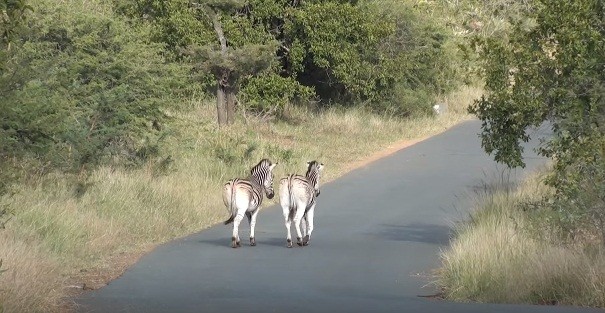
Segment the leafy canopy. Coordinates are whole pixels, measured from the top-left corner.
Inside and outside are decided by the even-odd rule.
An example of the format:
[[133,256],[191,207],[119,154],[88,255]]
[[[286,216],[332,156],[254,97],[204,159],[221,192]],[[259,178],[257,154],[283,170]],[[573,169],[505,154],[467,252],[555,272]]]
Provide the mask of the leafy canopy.
[[597,224],[605,241],[605,2],[601,0],[587,0],[569,1],[541,0],[533,3],[533,8],[527,18],[516,23],[507,40],[503,41],[496,38],[489,38],[480,45],[488,93],[469,109],[483,121],[481,135],[483,146],[488,153],[493,153],[496,160],[511,166],[524,166],[521,142],[529,140],[528,128],[548,121],[553,131],[553,138],[547,139],[540,150],[541,154],[552,158],[554,162],[554,171],[547,181],[557,191],[553,203],[568,221],[584,221]]
[[161,45],[148,43],[148,32],[143,28],[133,28],[122,20],[113,18],[111,11],[99,3],[97,12],[78,2],[45,0],[36,3],[28,17],[28,26],[13,35],[18,38],[7,55],[4,72],[0,73],[0,149],[0,157],[3,173],[10,173],[6,166],[17,168],[30,168],[42,174],[55,169],[78,171],[101,163],[112,162],[134,164],[154,155],[165,130],[166,117],[162,109],[170,105],[168,94],[178,95],[186,78],[186,69],[179,65],[166,63]]

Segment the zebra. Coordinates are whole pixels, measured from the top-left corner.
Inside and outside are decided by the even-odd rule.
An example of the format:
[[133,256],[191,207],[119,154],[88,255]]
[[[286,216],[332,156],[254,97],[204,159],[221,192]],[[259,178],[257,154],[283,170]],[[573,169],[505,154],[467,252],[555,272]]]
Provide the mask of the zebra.
[[231,216],[224,222],[225,226],[233,222],[232,243],[231,247],[236,248],[241,246],[238,230],[240,224],[245,214],[250,224],[250,246],[256,246],[255,235],[255,227],[258,211],[263,199],[263,190],[268,198],[272,199],[274,195],[273,184],[273,169],[278,163],[273,163],[267,159],[262,159],[258,164],[251,169],[251,175],[246,179],[237,178],[230,180],[224,185],[223,192],[223,201]]
[[[313,229],[314,210],[316,203],[316,198],[320,195],[319,184],[320,172],[324,165],[316,161],[307,162],[308,166],[306,176],[291,174],[280,180],[280,203],[282,207],[287,233],[287,247],[292,248],[292,242],[290,229],[291,221],[294,221],[297,234],[297,244],[300,246],[308,246]],[[306,224],[304,231],[304,239],[301,231],[301,223],[304,217]]]

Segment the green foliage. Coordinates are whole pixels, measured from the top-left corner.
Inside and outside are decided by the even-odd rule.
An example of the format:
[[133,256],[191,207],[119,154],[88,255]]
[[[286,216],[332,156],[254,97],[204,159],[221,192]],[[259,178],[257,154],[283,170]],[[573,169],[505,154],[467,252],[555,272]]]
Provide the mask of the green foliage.
[[399,84],[395,86],[393,91],[386,95],[383,101],[370,104],[373,111],[391,116],[403,117],[429,115],[434,113],[431,107],[434,102],[434,97],[427,90],[420,88],[415,90],[404,85]]
[[[454,76],[451,48],[445,47],[449,37],[446,30],[420,18],[422,13],[413,7],[412,3],[389,0],[374,2],[344,1],[313,1],[251,0],[241,7],[230,1],[216,1],[192,4],[185,0],[158,1],[153,0],[114,2],[118,11],[142,23],[151,22],[155,40],[164,43],[178,55],[185,49],[201,73],[209,73],[218,78],[228,77],[231,88],[242,91],[238,98],[246,108],[256,111],[280,113],[285,102],[315,98],[307,96],[311,90],[325,103],[341,102],[348,105],[361,100],[375,110],[405,116],[419,112],[430,112],[434,97],[455,86],[458,79]],[[213,19],[215,15],[223,30],[228,49],[226,57],[220,49]]]
[[253,140],[248,140],[244,137],[238,136],[234,137],[226,136],[224,140],[216,141],[213,148],[213,156],[217,159],[228,165],[239,165],[249,163],[251,162],[254,155],[254,152],[258,150],[258,143]]
[[397,116],[423,115],[431,114],[436,95],[444,94],[459,85],[460,75],[455,68],[461,60],[456,54],[456,49],[447,45],[451,37],[447,30],[436,23],[422,20],[423,11],[413,7],[403,2],[385,0],[374,3],[379,20],[389,20],[395,22],[395,31],[381,41],[376,53],[380,55],[381,62],[379,78],[381,83],[376,87],[381,97],[370,103],[373,110],[380,112],[384,112]]
[[470,110],[483,121],[482,143],[487,153],[493,153],[497,161],[513,166],[523,166],[521,142],[530,139],[526,129],[531,126],[536,126],[548,120],[554,132],[553,138],[547,141],[539,152],[554,159],[554,172],[548,181],[557,191],[555,207],[576,215],[574,219],[597,221],[605,236],[605,187],[605,132],[605,70],[605,4],[598,0],[587,0],[568,2],[542,0],[535,2],[529,15],[515,23],[507,39],[489,38],[479,45],[483,59],[488,95],[474,104]]
[[245,83],[240,95],[240,100],[245,104],[247,109],[253,112],[267,114],[273,114],[282,115],[285,107],[290,103],[304,103],[309,101],[314,94],[313,89],[309,87],[303,86],[293,79],[289,77],[285,78],[276,74],[272,74],[258,76],[249,78]]
[[[380,83],[379,76],[381,71],[380,64],[380,55],[376,49],[381,39],[394,31],[394,25],[391,21],[381,20],[375,15],[359,6],[329,1],[320,3],[305,5],[303,10],[296,12],[292,21],[286,24],[287,33],[292,40],[292,49],[296,52],[292,61],[298,61],[303,64],[289,64],[292,69],[301,69],[301,73],[297,73],[305,85],[314,85],[321,96],[330,98],[345,96],[366,98],[374,96],[377,91],[376,84]],[[304,57],[297,56],[302,50]]]
[[216,41],[216,36],[212,28],[212,24],[203,13],[191,6],[189,0],[172,0],[168,1],[160,0],[113,0],[114,6],[117,12],[140,23],[134,24],[147,24],[151,29],[151,36],[154,41],[165,43],[167,48],[175,54],[179,54],[179,49],[185,48],[191,44],[198,43]]
[[182,90],[181,86],[186,79],[186,68],[174,63],[167,63],[162,55],[163,46],[148,43],[149,32],[143,27],[133,28],[125,22],[111,15],[111,11],[98,12],[74,3],[48,0],[37,3],[27,29],[19,33],[19,45],[15,44],[8,58],[7,69],[0,77],[0,85],[4,87],[0,97],[0,155],[4,167],[23,168],[27,163],[41,173],[54,169],[78,171],[103,162],[134,164],[156,153],[158,144],[164,136],[166,117],[161,108],[169,106]]
[[0,40],[2,49],[5,49],[10,42],[14,40],[14,37],[25,20],[25,16],[27,12],[32,10],[32,7],[24,0],[0,0]]
[[242,76],[254,76],[267,68],[273,63],[274,59],[273,53],[274,45],[270,44],[246,44],[241,47],[228,49],[225,55],[211,46],[192,46],[186,52],[191,56],[191,60],[196,64],[196,69],[203,72],[211,73],[216,77],[221,77],[224,71],[228,72],[231,81],[237,84]]
[[[385,0],[354,5],[338,2],[327,2],[304,6],[302,10],[295,15],[291,24],[286,23],[286,29],[291,32],[290,64],[287,66],[302,84],[314,86],[322,100],[361,100],[377,111],[382,112],[386,111],[402,116],[417,112],[429,111],[435,95],[442,93],[457,84],[452,70],[451,55],[445,46],[448,36],[446,31],[421,19],[418,11],[405,2]],[[421,101],[423,109],[418,110],[414,109]]]
[[269,144],[271,145],[268,145],[267,151],[270,155],[274,156],[275,159],[286,164],[290,163],[293,159],[295,155],[293,150],[289,148],[285,148],[280,145],[273,144]]

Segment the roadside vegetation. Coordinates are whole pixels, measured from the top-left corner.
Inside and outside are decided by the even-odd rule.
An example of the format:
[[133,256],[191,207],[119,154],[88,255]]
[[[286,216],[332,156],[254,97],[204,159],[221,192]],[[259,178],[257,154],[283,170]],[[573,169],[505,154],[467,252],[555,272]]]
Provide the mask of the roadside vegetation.
[[572,225],[566,210],[553,210],[552,204],[543,202],[554,196],[554,189],[544,185],[545,171],[529,178],[517,186],[496,183],[488,185],[475,196],[476,206],[470,216],[470,222],[456,227],[453,244],[442,252],[442,267],[439,272],[439,283],[448,299],[459,301],[473,301],[491,303],[522,303],[552,305],[605,306],[605,250],[599,227],[587,220],[583,226]]
[[474,38],[478,64],[485,81],[485,93],[469,110],[483,122],[481,138],[484,149],[498,161],[512,167],[524,166],[521,142],[529,140],[528,129],[546,122],[552,127],[553,136],[545,139],[538,153],[552,159],[551,168],[515,189],[491,191],[480,197],[469,224],[458,227],[451,247],[442,253],[443,264],[438,281],[446,298],[467,301],[549,304],[564,304],[605,307],[604,281],[605,249],[605,124],[605,78],[603,68],[605,61],[605,2],[596,0],[585,0],[569,2],[538,0],[513,3],[493,1],[495,10],[483,11],[484,16],[502,16],[504,23],[498,36],[482,33]]
[[[198,231],[226,218],[219,189],[228,178],[246,176],[251,166],[264,156],[280,163],[275,176],[304,171],[305,162],[316,158],[327,165],[325,180],[330,181],[350,169],[350,165],[402,140],[417,139],[436,134],[470,117],[465,108],[482,93],[482,88],[463,84],[468,70],[456,45],[457,38],[445,22],[432,22],[421,18],[423,12],[436,12],[434,8],[419,6],[413,1],[189,1],[183,0],[145,1],[0,0],[0,260],[0,312],[48,312],[69,310],[70,304],[64,297],[80,290],[101,287],[157,244]],[[444,114],[435,115],[432,108],[438,102]]]
[[[349,170],[349,165],[402,140],[423,138],[440,132],[468,118],[463,109],[478,94],[476,89],[459,93],[457,102],[450,102],[450,113],[437,117],[426,117],[407,121],[372,115],[360,109],[346,110],[334,109],[319,113],[302,110],[291,113],[297,124],[283,122],[269,123],[255,119],[235,122],[228,130],[216,129],[213,104],[203,102],[192,104],[191,110],[174,116],[180,132],[166,143],[171,158],[163,163],[147,163],[138,169],[126,169],[113,166],[102,166],[88,173],[85,183],[75,183],[60,174],[52,173],[13,188],[10,197],[4,196],[2,205],[14,214],[0,235],[0,250],[7,272],[0,275],[0,283],[3,287],[0,296],[7,311],[50,311],[62,309],[61,297],[84,288],[97,288],[118,275],[141,255],[159,243],[197,231],[224,220],[227,214],[221,199],[220,187],[228,178],[244,176],[260,158],[267,157],[280,163],[274,172],[277,178],[291,172],[302,172],[307,160],[318,159],[328,166],[324,180],[329,181]],[[276,202],[267,199],[265,207]]]

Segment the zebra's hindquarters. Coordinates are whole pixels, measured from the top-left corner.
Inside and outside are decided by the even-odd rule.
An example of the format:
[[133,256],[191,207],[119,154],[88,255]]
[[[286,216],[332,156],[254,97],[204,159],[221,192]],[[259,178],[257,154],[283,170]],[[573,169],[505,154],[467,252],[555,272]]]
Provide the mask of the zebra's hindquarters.
[[222,198],[223,198],[223,202],[229,214],[229,218],[223,223],[226,225],[232,223],[235,216],[234,211],[233,202],[233,186],[234,180],[230,180],[224,185],[223,189]]
[[280,180],[279,193],[279,198],[280,204],[285,213],[286,211],[290,209],[291,206],[290,197],[289,182],[290,176],[287,177]]

